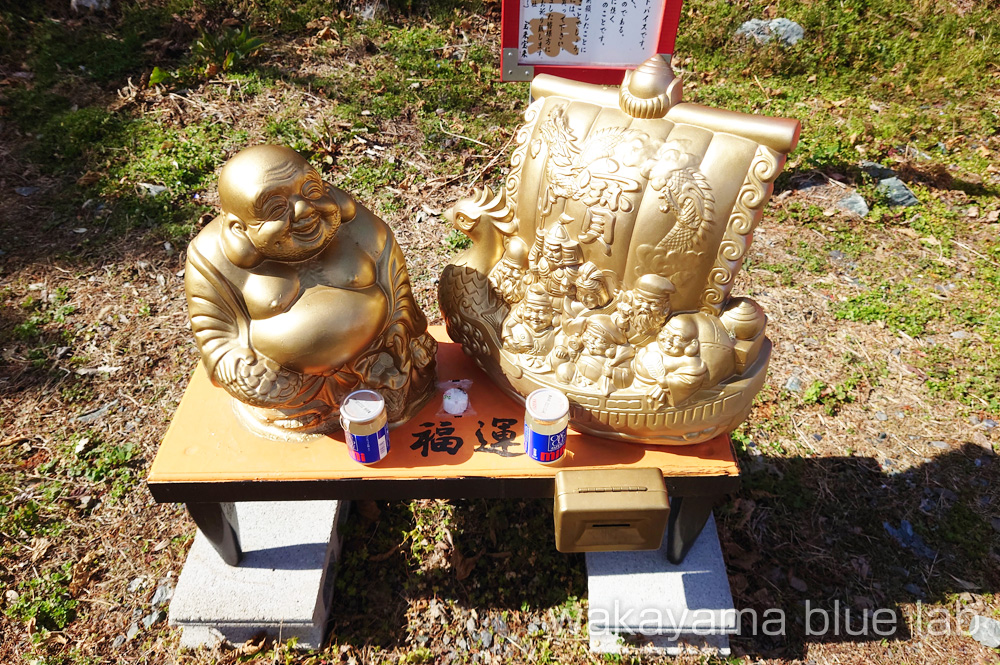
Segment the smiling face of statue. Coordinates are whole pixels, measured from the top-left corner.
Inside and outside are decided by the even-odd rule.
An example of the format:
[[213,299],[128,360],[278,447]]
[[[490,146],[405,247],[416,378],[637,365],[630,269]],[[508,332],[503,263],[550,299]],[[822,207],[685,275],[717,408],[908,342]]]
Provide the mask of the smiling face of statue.
[[552,323],[553,317],[551,312],[544,306],[532,303],[526,303],[524,307],[523,314],[524,320],[535,333],[540,333],[547,329]]
[[320,252],[335,236],[341,221],[339,206],[317,172],[300,155],[289,149],[276,146],[259,146],[242,151],[227,164],[220,177],[219,192],[223,210],[240,229],[259,254],[266,259],[291,262],[307,260]]
[[657,339],[661,350],[668,355],[674,357],[679,357],[683,355],[696,355],[699,349],[697,338],[698,333],[697,328],[692,322],[675,318],[668,323],[659,334]]
[[671,331],[665,329],[659,336],[658,340],[660,347],[664,353],[673,357],[678,357],[684,354],[686,343],[682,336],[676,334],[672,334]]

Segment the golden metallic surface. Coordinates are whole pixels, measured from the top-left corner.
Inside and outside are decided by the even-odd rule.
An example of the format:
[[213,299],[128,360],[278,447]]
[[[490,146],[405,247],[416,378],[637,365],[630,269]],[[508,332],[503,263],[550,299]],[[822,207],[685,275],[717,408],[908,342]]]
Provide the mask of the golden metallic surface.
[[297,153],[285,147],[262,145],[243,150],[223,166],[218,186],[222,213],[205,227],[189,245],[185,274],[185,286],[192,329],[212,382],[226,389],[234,398],[243,422],[253,431],[278,438],[290,438],[337,429],[340,400],[355,389],[373,389],[384,397],[390,422],[400,422],[416,412],[433,395],[436,342],[427,332],[426,319],[414,301],[402,252],[387,225],[348,194],[322,181],[320,175]]
[[634,551],[659,549],[668,524],[669,512],[669,500],[662,470],[655,468],[637,468],[633,469],[608,469],[562,470],[555,476],[554,518],[556,549],[561,552]]
[[541,386],[562,390],[570,399],[573,428],[604,437],[675,445],[701,442],[733,430],[747,416],[753,397],[763,385],[772,346],[765,336],[766,316],[752,299],[731,297],[731,290],[778,173],[799,138],[799,122],[713,109],[681,102],[681,81],[659,55],[627,73],[619,90],[540,75],[532,83],[533,102],[526,111],[504,187],[496,192],[488,186],[456,204],[446,215],[474,244],[444,269],[438,293],[449,334],[506,393],[522,397]]

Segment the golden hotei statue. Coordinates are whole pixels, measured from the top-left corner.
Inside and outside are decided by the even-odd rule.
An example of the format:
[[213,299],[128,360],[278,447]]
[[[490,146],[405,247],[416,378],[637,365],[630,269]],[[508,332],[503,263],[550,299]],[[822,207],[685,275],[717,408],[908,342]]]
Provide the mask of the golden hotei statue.
[[245,149],[224,165],[218,185],[222,213],[204,228],[189,246],[185,282],[191,324],[209,376],[236,399],[237,411],[254,431],[283,438],[331,430],[338,426],[339,405],[344,396],[360,387],[376,390],[383,396],[390,421],[401,421],[415,413],[433,395],[436,343],[426,330],[426,319],[414,301],[402,252],[386,223],[346,193],[324,182],[305,159],[288,148],[264,145]]
[[504,391],[521,397],[540,387],[558,388],[569,397],[574,428],[606,437],[676,444],[697,443],[730,431],[744,420],[764,380],[772,346],[765,336],[766,315],[753,300],[729,296],[774,181],[798,139],[799,122],[788,119],[760,117],[681,102],[681,86],[666,60],[658,55],[627,74],[620,88],[597,86],[540,74],[531,85],[534,101],[526,111],[503,190],[486,188],[455,204],[447,216],[474,244],[446,267],[439,285],[440,306],[450,334]]

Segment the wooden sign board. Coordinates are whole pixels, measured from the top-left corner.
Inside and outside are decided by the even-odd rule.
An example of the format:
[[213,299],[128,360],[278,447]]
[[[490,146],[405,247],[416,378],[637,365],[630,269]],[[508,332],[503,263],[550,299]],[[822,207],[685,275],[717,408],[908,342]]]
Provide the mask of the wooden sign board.
[[620,84],[626,69],[633,68],[655,54],[672,55],[679,21],[682,0],[502,0],[502,81],[529,81],[537,74],[546,73],[585,82],[603,84]]

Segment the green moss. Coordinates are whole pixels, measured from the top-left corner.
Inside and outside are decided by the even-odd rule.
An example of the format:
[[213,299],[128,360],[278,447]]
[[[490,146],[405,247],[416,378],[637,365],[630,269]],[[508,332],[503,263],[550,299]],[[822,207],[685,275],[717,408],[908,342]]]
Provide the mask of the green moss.
[[444,239],[444,243],[447,248],[453,252],[467,249],[472,246],[472,242],[469,237],[456,229],[452,229]]
[[937,522],[936,533],[942,540],[958,547],[969,561],[982,561],[988,557],[992,541],[992,529],[989,523],[982,517],[973,511],[966,503],[959,501]]
[[869,323],[881,322],[894,331],[900,331],[914,337],[926,334],[928,324],[942,317],[943,308],[939,299],[935,298],[926,290],[905,283],[895,284],[885,282],[877,287],[832,306],[834,314],[838,319]]
[[803,392],[803,404],[816,404],[824,406],[826,413],[831,416],[835,415],[843,405],[854,401],[854,391],[860,382],[860,378],[854,375],[843,382],[831,385],[819,380],[815,381]]
[[41,576],[32,578],[17,585],[18,597],[5,610],[6,615],[23,622],[34,619],[38,627],[53,630],[61,630],[74,618],[77,602],[70,595],[68,586],[71,578],[72,563],[67,563]]

